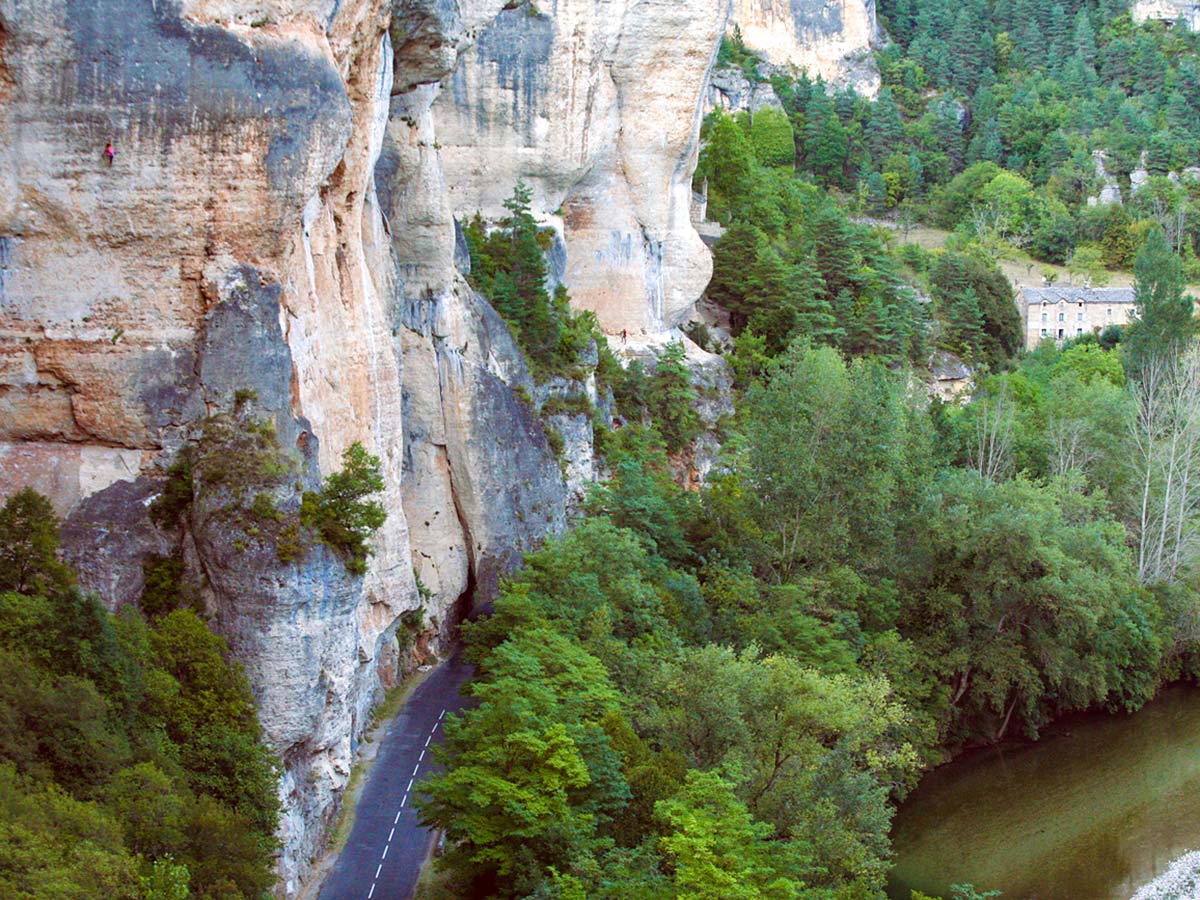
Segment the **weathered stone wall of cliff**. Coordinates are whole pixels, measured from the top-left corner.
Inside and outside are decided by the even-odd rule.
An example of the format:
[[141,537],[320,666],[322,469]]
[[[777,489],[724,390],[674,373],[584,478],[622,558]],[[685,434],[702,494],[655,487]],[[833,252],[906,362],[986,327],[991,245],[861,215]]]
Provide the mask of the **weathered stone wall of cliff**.
[[1130,12],[1134,22],[1141,23],[1150,20],[1158,20],[1171,22],[1182,21],[1189,30],[1194,31],[1200,30],[1200,3],[1195,0],[1136,0],[1131,4]]
[[477,212],[496,219],[519,177],[532,187],[537,210],[560,229],[566,245],[566,279],[575,307],[594,310],[604,330],[660,333],[683,320],[711,277],[711,259],[689,220],[690,178],[696,163],[703,88],[727,14],[727,0],[542,0],[501,12],[463,56],[433,109],[452,209],[460,218]]
[[737,26],[749,48],[761,54],[766,61],[775,65],[792,65],[835,85],[851,84],[859,93],[873,97],[879,92],[880,78],[870,51],[879,36],[874,0],[732,0],[730,27]]
[[[86,587],[114,607],[137,599],[150,555],[181,553],[191,580],[252,680],[267,740],[283,761],[282,890],[295,892],[333,819],[370,709],[401,666],[401,617],[420,607],[431,639],[446,638],[468,594],[487,595],[523,549],[564,526],[573,491],[592,476],[587,419],[555,421],[569,448],[561,470],[531,406],[557,388],[535,386],[507,327],[467,285],[455,215],[495,215],[519,176],[533,185],[542,211],[560,230],[555,273],[608,330],[662,335],[684,317],[707,283],[711,262],[687,215],[704,83],[725,25],[728,0],[560,0],[510,8],[504,0],[0,0],[0,335],[0,495],[29,484],[48,494],[65,519],[64,544]],[[200,491],[180,522],[156,526],[148,512],[180,450],[198,440],[206,417],[230,411],[238,395],[253,396],[254,414],[270,420],[304,487],[315,487],[356,440],[382,459],[387,517],[365,577],[350,576],[338,555],[319,546],[286,565],[263,541],[243,540]]]
[[[395,20],[389,0],[298,0],[173,2],[50,0],[44,4],[0,3],[0,128],[7,151],[0,163],[0,462],[5,492],[29,483],[50,495],[66,518],[65,541],[83,584],[112,606],[137,599],[148,554],[178,552],[253,683],[267,739],[283,761],[283,888],[294,890],[333,819],[369,709],[397,672],[400,616],[420,606],[429,625],[446,637],[460,596],[474,579],[491,586],[523,547],[562,525],[564,486],[543,431],[505,385],[529,380],[507,330],[454,270],[454,228],[432,139],[423,134],[438,79],[447,76],[468,33],[495,15],[502,3],[400,2],[396,12],[409,32],[392,53]],[[173,456],[197,435],[205,416],[231,409],[236,392],[249,389],[310,487],[338,466],[342,449],[357,440],[382,459],[388,516],[365,578],[350,577],[337,556],[319,547],[287,566],[266,545],[238,539],[200,496],[180,528],[156,528],[147,514]],[[424,597],[416,588],[424,550],[442,566]],[[111,139],[117,152],[110,166],[102,151]],[[410,541],[409,521],[420,523],[422,538]],[[446,533],[428,537],[435,521],[447,524]]]

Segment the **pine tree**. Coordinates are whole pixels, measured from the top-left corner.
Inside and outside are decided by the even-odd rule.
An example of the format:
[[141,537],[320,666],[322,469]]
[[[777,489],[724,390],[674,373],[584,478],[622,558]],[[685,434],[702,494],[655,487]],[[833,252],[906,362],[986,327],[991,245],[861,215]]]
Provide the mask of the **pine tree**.
[[880,92],[877,100],[872,106],[867,131],[867,145],[872,158],[877,166],[881,166],[885,158],[896,150],[903,135],[903,124],[900,113],[890,88],[884,87]]
[[789,294],[795,299],[797,310],[797,332],[811,336],[817,342],[836,345],[841,337],[831,304],[825,295],[825,284],[813,261],[804,256],[790,267],[789,278]]
[[1087,8],[1082,6],[1075,19],[1073,37],[1074,50],[1088,66],[1094,66],[1097,59],[1097,48],[1095,35]]
[[998,122],[994,117],[986,121],[972,140],[967,152],[967,163],[985,162],[1002,163],[1004,151]]
[[818,85],[806,107],[805,116],[806,120],[804,145],[805,153],[805,167],[815,175],[841,187],[847,187],[845,180],[845,166],[849,152],[849,138],[835,110],[833,102],[826,94],[822,85]]
[[913,37],[915,29],[915,17],[913,7],[913,0],[895,0],[889,6],[886,14],[887,20],[887,31],[891,38],[903,47],[907,48]]
[[1153,362],[1173,358],[1198,331],[1192,299],[1184,295],[1184,275],[1181,261],[1171,250],[1161,229],[1153,228],[1134,263],[1136,321],[1128,328],[1124,345],[1130,375],[1137,379]]
[[538,226],[530,211],[532,192],[528,186],[519,180],[512,195],[504,204],[510,215],[501,221],[501,227],[509,242],[511,263],[509,271],[513,286],[513,297],[515,308],[511,312],[512,318],[529,350],[535,358],[548,353],[557,341],[556,324],[551,315],[549,297],[545,289],[546,265],[543,253],[537,239]]
[[752,321],[754,332],[765,337],[772,353],[777,353],[784,348],[796,326],[796,310],[788,291],[788,268],[774,249],[764,243],[759,248],[757,257],[747,280],[747,291],[743,303],[731,308],[731,320],[736,334]]
[[714,247],[713,274],[706,292],[707,297],[731,313],[736,334],[750,317],[747,311],[747,296],[750,292],[749,278],[763,249],[767,246],[766,237],[756,226],[739,220],[734,222],[719,239]]
[[1072,29],[1063,6],[1059,3],[1052,3],[1045,14],[1043,41],[1043,64],[1052,71],[1058,71],[1071,50]]
[[944,94],[934,107],[933,130],[939,146],[950,159],[955,172],[962,169],[965,157],[965,150],[961,119],[962,109],[950,94]]
[[961,7],[956,17],[948,48],[949,64],[949,74],[951,83],[967,95],[973,94],[978,84],[979,77],[984,66],[984,58],[981,43],[984,26],[973,4],[968,3]]

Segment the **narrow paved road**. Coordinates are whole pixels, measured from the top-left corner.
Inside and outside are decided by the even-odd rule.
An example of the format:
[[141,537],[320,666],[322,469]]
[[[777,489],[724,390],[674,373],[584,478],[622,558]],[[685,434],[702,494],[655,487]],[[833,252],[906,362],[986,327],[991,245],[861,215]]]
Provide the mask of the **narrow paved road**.
[[416,690],[386,732],[358,804],[353,828],[345,847],[321,889],[318,900],[410,900],[435,835],[419,825],[411,802],[420,782],[433,768],[431,747],[442,740],[443,717],[459,710],[463,703],[459,690],[473,669],[457,655],[438,667]]

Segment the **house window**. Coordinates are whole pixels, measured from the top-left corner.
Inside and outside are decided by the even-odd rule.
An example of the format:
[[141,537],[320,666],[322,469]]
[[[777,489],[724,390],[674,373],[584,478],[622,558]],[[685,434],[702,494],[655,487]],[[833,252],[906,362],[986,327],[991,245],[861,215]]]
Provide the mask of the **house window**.
[[1084,321],[1084,314],[1082,310],[1078,312],[1077,313],[1077,321],[1081,322]]
[[1113,309],[1109,308],[1106,311],[1106,316],[1110,318],[1112,314],[1112,310]]
[[1059,312],[1058,317],[1058,321],[1063,322],[1065,321],[1065,313],[1063,312]]
[[1044,312],[1043,312],[1041,316],[1042,323],[1043,322],[1048,322],[1048,313]]
[[1082,335],[1083,333],[1083,328],[1081,327],[1077,329],[1077,335]]
[[1044,338],[1045,337],[1047,336],[1048,332],[1049,331],[1045,328],[1041,328],[1040,332],[1040,336]]
[[1059,328],[1057,332],[1057,338],[1061,341],[1064,337],[1064,329],[1060,328]]

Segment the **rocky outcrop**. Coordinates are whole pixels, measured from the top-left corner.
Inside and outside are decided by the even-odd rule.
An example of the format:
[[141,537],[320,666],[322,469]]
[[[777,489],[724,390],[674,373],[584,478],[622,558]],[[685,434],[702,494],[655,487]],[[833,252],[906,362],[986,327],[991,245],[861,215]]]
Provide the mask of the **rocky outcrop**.
[[[581,389],[603,407],[593,381],[537,387],[503,321],[467,286],[454,215],[497,212],[519,176],[531,183],[545,219],[557,227],[551,270],[610,332],[644,333],[649,346],[685,317],[709,279],[710,258],[688,218],[704,83],[725,25],[726,0],[571,0],[514,6],[502,0],[56,0],[0,4],[0,390],[0,494],[28,484],[48,493],[65,518],[64,545],[85,586],[112,607],[137,600],[145,561],[174,553],[252,680],[267,741],[284,763],[280,894],[294,894],[331,824],[371,707],[402,668],[401,618],[414,611],[444,641],[467,601],[490,594],[521,551],[565,525],[567,510],[597,473],[590,457],[590,419],[570,404]],[[338,554],[318,546],[286,563],[263,541],[247,540],[201,489],[179,522],[155,523],[148,514],[179,451],[197,442],[206,420],[247,401],[272,426],[297,482],[279,488],[282,509],[339,466],[342,452],[356,441],[381,458],[387,514],[365,576],[350,575]]]
[[1173,23],[1181,20],[1189,31],[1200,31],[1200,4],[1192,0],[1135,0],[1130,7],[1130,13],[1134,21],[1140,24],[1150,20],[1159,20]]
[[1097,195],[1089,197],[1087,202],[1089,206],[1118,204],[1122,202],[1119,182],[1116,177],[1108,172],[1106,167],[1107,157],[1103,150],[1096,149],[1092,152],[1092,156],[1095,176],[1099,189]]
[[690,176],[695,167],[704,82],[725,24],[726,0],[557,0],[520,5],[500,13],[464,54],[433,110],[452,210],[461,217],[478,212],[495,219],[519,178],[531,185],[537,210],[562,234],[567,249],[566,278],[575,307],[594,310],[604,330],[661,333],[683,320],[711,277],[711,259],[690,222]]
[[[754,113],[766,107],[782,108],[782,105],[767,77],[751,80],[742,69],[735,67],[723,67],[715,69],[710,77],[707,102],[708,107],[722,110],[732,113],[743,111]],[[759,69],[766,68],[766,64],[761,64]]]
[[[177,552],[253,683],[267,740],[284,762],[281,893],[294,892],[332,819],[370,708],[401,665],[396,634],[402,614],[419,607],[445,638],[461,596],[475,580],[490,586],[523,548],[562,524],[565,488],[541,427],[509,388],[529,379],[503,324],[473,296],[454,267],[454,225],[432,137],[429,104],[472,30],[496,14],[502,2],[397,2],[398,19],[387,0],[192,0],[184,2],[49,0],[41,4],[0,3],[0,126],[7,150],[0,165],[0,456],[5,491],[30,483],[50,495],[67,520],[63,539],[84,585],[113,607],[137,599],[150,555]],[[338,556],[319,547],[286,565],[267,547],[242,540],[199,498],[181,529],[157,528],[147,514],[171,460],[208,415],[229,410],[238,394],[253,397],[309,488],[338,466],[342,449],[357,440],[382,459],[388,515],[365,578],[350,576]],[[434,590],[418,591],[415,574],[428,547],[442,554]],[[426,520],[450,523],[445,534],[426,538]]]
[[[284,762],[282,887],[292,890],[337,809],[333,800],[348,776],[354,745],[385,676],[396,671],[394,631],[399,615],[418,603],[400,494],[401,447],[399,358],[389,325],[395,285],[387,238],[374,197],[372,175],[388,104],[387,3],[285,2],[241,3],[50,0],[36,5],[5,3],[2,9],[5,156],[0,163],[0,240],[4,245],[0,314],[0,432],[7,487],[28,483],[50,493],[67,520],[64,537],[85,585],[113,607],[138,596],[143,558],[169,550],[183,553],[214,618],[253,680],[267,740]],[[147,508],[161,486],[166,465],[206,415],[228,408],[236,391],[252,391],[309,485],[337,466],[342,449],[358,440],[383,458],[389,513],[366,578],[350,578],[339,560],[319,548],[287,567],[254,548],[244,550],[200,513],[181,548],[148,521]],[[110,140],[116,152],[110,164],[102,151]]]
[[774,65],[795,67],[836,86],[849,85],[861,94],[873,98],[880,88],[880,77],[870,52],[879,35],[874,0],[732,0],[731,26],[739,28],[746,45]]

